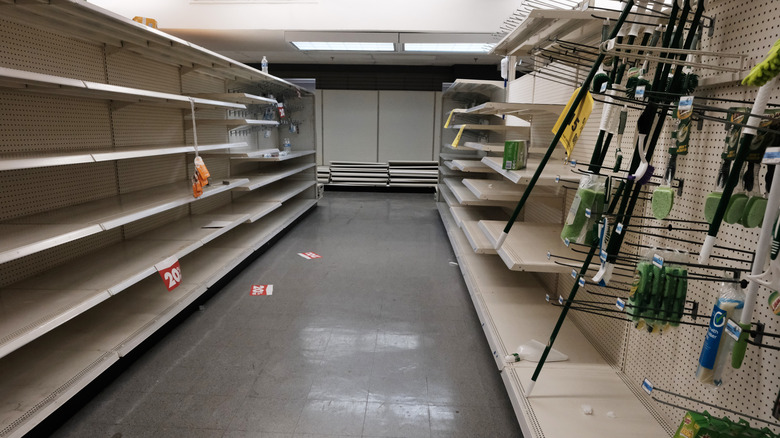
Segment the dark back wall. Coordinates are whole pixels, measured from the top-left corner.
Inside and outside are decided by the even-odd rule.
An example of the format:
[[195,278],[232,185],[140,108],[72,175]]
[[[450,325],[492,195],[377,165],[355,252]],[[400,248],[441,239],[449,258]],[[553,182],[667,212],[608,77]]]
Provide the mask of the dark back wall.
[[[442,82],[452,82],[457,78],[469,79],[502,80],[497,65],[457,65],[444,67],[438,66],[365,65],[307,64],[271,64],[269,73],[281,78],[315,78],[317,89],[364,90],[397,90],[420,91],[442,91]],[[260,70],[260,64],[248,64]]]

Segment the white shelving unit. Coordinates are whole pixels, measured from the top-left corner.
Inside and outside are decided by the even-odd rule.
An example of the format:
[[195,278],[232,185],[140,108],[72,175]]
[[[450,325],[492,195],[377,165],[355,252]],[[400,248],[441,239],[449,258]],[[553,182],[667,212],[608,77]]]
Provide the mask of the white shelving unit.
[[[533,176],[542,158],[532,155],[528,159],[527,168],[516,170],[507,170],[503,169],[503,161],[501,157],[483,157],[481,161],[486,166],[510,181],[515,184],[525,184],[529,182]],[[570,167],[560,160],[555,160],[551,159],[548,162],[536,184],[541,186],[558,184],[558,179],[571,174]]]
[[[23,436],[126,354],[199,298],[208,289],[317,204],[314,95],[304,89],[174,37],[80,1],[66,0],[58,2],[0,3],[0,39],[6,47],[24,43],[25,50],[0,53],[0,104],[4,109],[0,139],[0,265],[0,437]],[[191,104],[194,108],[200,143],[197,148],[211,173],[210,183],[195,199],[191,181],[196,150],[193,139]],[[268,105],[288,104],[288,117],[298,125],[297,134],[277,132],[278,119],[268,120]],[[179,260],[182,274],[181,284],[169,293],[156,267],[168,260]],[[281,148],[281,137],[291,137],[296,151],[284,157],[264,158],[264,151]]]

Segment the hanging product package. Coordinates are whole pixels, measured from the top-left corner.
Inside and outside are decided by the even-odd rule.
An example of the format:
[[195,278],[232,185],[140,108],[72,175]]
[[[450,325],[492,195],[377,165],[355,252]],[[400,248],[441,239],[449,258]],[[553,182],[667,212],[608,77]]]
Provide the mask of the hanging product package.
[[724,282],[721,287],[721,291],[718,300],[714,306],[705,337],[703,347],[699,359],[699,364],[695,375],[699,381],[716,387],[721,385],[724,372],[728,367],[727,360],[733,345],[734,340],[726,333],[725,328],[730,318],[738,322],[744,304],[745,296],[738,283]]
[[675,250],[650,248],[644,251],[636,269],[633,282],[629,294],[629,298],[626,312],[631,318],[636,329],[644,329],[651,333],[661,333],[679,325],[684,312],[687,289],[687,269],[677,264],[682,262],[688,258],[688,253]]
[[581,179],[561,234],[563,240],[589,245],[593,243],[598,235],[597,226],[603,212],[606,198],[607,178],[599,175],[584,175]]

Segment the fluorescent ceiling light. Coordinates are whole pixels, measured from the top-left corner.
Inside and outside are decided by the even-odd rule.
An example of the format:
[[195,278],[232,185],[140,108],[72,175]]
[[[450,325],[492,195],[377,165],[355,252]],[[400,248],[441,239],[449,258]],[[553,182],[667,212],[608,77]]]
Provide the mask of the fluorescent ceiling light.
[[488,44],[484,43],[404,43],[404,50],[412,52],[446,52],[469,53],[488,53],[492,47]]
[[386,42],[305,42],[295,41],[291,43],[301,51],[385,51],[395,51],[395,47],[394,43]]

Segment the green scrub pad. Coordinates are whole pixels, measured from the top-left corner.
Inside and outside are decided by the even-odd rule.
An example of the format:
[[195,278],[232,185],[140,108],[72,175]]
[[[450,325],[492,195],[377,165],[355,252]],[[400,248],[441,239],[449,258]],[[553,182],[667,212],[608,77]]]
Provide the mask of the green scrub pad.
[[740,223],[747,228],[753,228],[762,226],[765,211],[767,206],[767,199],[759,196],[754,196],[749,199],[745,205],[743,214],[740,220]]
[[665,219],[670,214],[673,204],[674,196],[674,192],[670,186],[659,186],[654,191],[652,197],[652,204],[651,202],[653,216],[658,220]]
[[723,218],[724,222],[730,224],[734,224],[738,222],[742,217],[743,213],[745,210],[745,206],[748,200],[748,196],[743,193],[738,193],[731,196]]
[[574,241],[578,239],[587,220],[585,210],[591,207],[598,195],[597,191],[590,189],[579,189],[576,194],[573,202],[566,222],[561,233],[562,240],[568,239]]
[[712,225],[716,211],[721,198],[722,194],[721,192],[712,192],[706,196],[704,207],[704,215],[706,222]]

